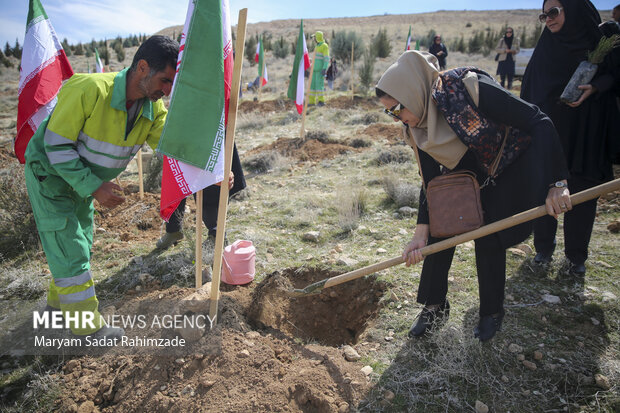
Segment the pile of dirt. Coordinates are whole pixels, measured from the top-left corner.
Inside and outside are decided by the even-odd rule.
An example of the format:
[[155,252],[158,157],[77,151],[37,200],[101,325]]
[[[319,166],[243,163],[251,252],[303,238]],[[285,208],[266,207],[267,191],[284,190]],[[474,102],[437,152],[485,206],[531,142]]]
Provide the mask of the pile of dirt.
[[352,98],[348,95],[344,96],[340,96],[327,99],[326,106],[329,106],[330,108],[345,109],[352,109],[377,110],[381,106],[377,98],[371,97],[373,98],[364,97],[356,95]]
[[[238,106],[238,112],[243,113],[257,112],[264,113],[292,110],[296,109],[293,101],[289,99],[276,99],[274,100],[253,101],[247,100],[241,101]],[[342,96],[327,98],[326,107],[341,109],[353,109],[376,110],[379,106],[378,99],[359,96],[355,95],[352,100],[351,96]]]
[[320,294],[294,297],[286,293],[294,288],[303,288],[313,283],[338,275],[336,272],[312,269],[289,269],[281,272],[276,272],[268,276],[256,289],[248,315],[249,320],[260,328],[271,327],[297,337],[307,340],[315,340],[323,344],[337,346],[344,344],[355,344],[370,322],[376,318],[385,289],[383,284],[370,277],[352,281],[323,290]]
[[144,192],[144,198],[141,200],[138,192],[138,185],[125,181],[121,181],[121,186],[124,190],[125,202],[119,206],[113,209],[105,209],[95,202],[95,207],[98,213],[95,216],[95,227],[99,233],[105,232],[114,236],[122,241],[139,240],[149,239],[153,240],[157,239],[160,235],[163,220],[159,217],[159,194]]
[[302,161],[319,161],[325,159],[331,159],[339,155],[349,152],[358,152],[367,148],[355,148],[340,143],[327,141],[323,142],[313,139],[289,138],[278,138],[276,141],[269,144],[259,146],[246,153],[248,157],[266,151],[276,151],[282,155],[288,157]]
[[[360,336],[362,318],[375,316],[383,286],[373,281],[365,280],[347,285],[349,292],[333,287],[330,292],[308,299],[267,301],[283,293],[275,280],[279,277],[294,277],[294,284],[302,284],[331,274],[326,272],[302,272],[292,269],[268,277],[260,286],[223,287],[220,300],[220,321],[216,329],[220,335],[221,349],[215,354],[194,354],[186,356],[126,355],[106,355],[96,358],[87,356],[71,359],[56,377],[66,385],[56,403],[59,410],[69,412],[122,412],[145,411],[248,412],[255,411],[284,412],[352,412],[371,386],[359,364],[346,361],[340,349],[320,344],[301,345],[296,331],[289,329],[287,320],[305,329],[314,320],[323,320],[322,329],[349,328],[344,317],[356,319],[358,332],[333,334],[348,337]],[[117,312],[123,314],[123,309],[135,307],[142,300],[164,299],[177,300],[190,295],[194,290],[174,287],[167,290],[146,292],[126,299]],[[252,330],[250,326],[257,320],[245,319],[245,313],[260,314],[260,306],[269,307],[261,314],[280,320],[263,329]],[[302,319],[310,320],[304,326]],[[319,333],[316,327],[312,335]]]
[[239,103],[238,107],[238,111],[242,113],[258,112],[265,113],[280,111],[287,111],[295,109],[295,103],[291,100],[287,100],[277,99],[275,100],[253,101],[243,101]]
[[362,134],[370,136],[374,138],[379,137],[385,138],[389,143],[398,143],[403,142],[402,133],[402,128],[399,124],[395,124],[375,123],[366,127],[362,132]]

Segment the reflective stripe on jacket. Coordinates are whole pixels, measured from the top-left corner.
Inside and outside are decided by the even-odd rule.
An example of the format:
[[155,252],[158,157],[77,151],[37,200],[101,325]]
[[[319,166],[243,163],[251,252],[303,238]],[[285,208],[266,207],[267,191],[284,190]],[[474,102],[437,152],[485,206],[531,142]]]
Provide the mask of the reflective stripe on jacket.
[[154,149],[159,141],[167,112],[161,99],[153,103],[147,97],[141,100],[142,105],[131,129],[127,128],[128,114],[126,107],[126,87],[128,68],[118,73],[76,74],[69,79],[59,92],[56,107],[48,119],[41,124],[28,145],[26,152],[26,161],[32,164],[33,172],[60,176],[82,197],[90,196],[104,181],[110,181],[123,171],[141,146],[146,142]]

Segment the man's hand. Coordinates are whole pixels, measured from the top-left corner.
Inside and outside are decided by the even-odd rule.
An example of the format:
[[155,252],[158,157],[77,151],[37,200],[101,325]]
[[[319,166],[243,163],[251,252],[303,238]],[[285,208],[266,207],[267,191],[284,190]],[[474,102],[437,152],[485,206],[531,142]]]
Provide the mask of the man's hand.
[[577,88],[584,91],[580,97],[577,101],[571,103],[567,103],[568,106],[575,108],[579,106],[591,95],[597,92],[596,88],[590,84],[585,84],[587,85],[581,85]]
[[426,224],[418,224],[415,230],[413,239],[408,243],[404,250],[403,254],[403,258],[405,261],[407,267],[421,262],[424,258],[419,250],[427,245],[429,233],[429,226]]
[[[229,191],[234,185],[234,173],[231,171],[229,176],[228,187]],[[218,186],[221,186],[221,182],[219,182],[214,185]]]
[[116,192],[122,193],[122,188],[115,183],[109,182],[105,182],[91,195],[103,206],[109,208],[114,208],[124,202],[125,198],[116,194]]

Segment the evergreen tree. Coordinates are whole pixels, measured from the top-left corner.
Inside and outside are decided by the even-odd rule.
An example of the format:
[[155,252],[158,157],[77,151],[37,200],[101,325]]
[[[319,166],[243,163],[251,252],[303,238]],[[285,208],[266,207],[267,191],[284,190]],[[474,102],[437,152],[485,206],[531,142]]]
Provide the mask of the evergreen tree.
[[363,63],[359,75],[361,84],[367,91],[373,83],[373,79],[375,56],[371,46],[363,55]]
[[372,49],[376,57],[383,58],[388,57],[391,52],[391,46],[387,34],[387,29],[382,30],[380,28],[372,44]]
[[245,48],[245,52],[246,58],[252,67],[255,63],[255,58],[257,42],[257,38],[253,36],[250,36],[246,41]]
[[8,41],[7,41],[5,46],[4,53],[5,56],[8,57],[12,56],[12,48],[10,46]]
[[82,55],[84,55],[84,49],[81,42],[75,46],[74,54],[77,56]]
[[339,61],[346,63],[350,63],[351,59],[351,50],[353,43],[355,56],[359,56],[365,51],[364,43],[361,37],[355,32],[338,31],[335,35],[330,44],[330,55],[334,57]]
[[289,51],[289,47],[288,43],[284,40],[282,36],[281,36],[279,40],[277,40],[274,44],[274,55],[278,58],[284,58],[288,55]]
[[20,45],[18,40],[16,39],[15,45],[13,49],[12,50],[12,55],[19,60],[21,59],[22,55],[22,48]]

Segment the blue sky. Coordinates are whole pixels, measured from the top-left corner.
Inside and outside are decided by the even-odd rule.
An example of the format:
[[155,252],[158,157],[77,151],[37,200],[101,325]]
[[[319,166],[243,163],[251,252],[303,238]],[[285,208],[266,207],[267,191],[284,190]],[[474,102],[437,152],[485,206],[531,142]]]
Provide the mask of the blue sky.
[[[88,41],[140,33],[151,34],[169,26],[183,24],[187,6],[187,1],[153,0],[82,0],[77,1],[55,0],[41,0],[44,7],[60,39],[67,38],[71,44]],[[403,14],[429,12],[440,10],[484,10],[509,8],[514,9],[537,9],[542,5],[542,0],[516,0],[506,3],[490,0],[437,0],[432,2],[408,1],[389,2],[373,0],[316,0],[306,1],[276,0],[229,0],[233,23],[236,23],[239,9],[248,7],[248,19],[250,23],[290,18],[316,18],[378,15],[387,13],[392,14]],[[17,38],[22,45],[28,8],[28,0],[0,0],[0,46],[3,48],[7,41],[12,46]],[[594,0],[593,4],[600,10],[611,10],[620,0]]]

